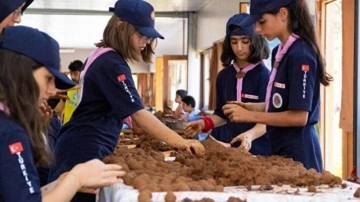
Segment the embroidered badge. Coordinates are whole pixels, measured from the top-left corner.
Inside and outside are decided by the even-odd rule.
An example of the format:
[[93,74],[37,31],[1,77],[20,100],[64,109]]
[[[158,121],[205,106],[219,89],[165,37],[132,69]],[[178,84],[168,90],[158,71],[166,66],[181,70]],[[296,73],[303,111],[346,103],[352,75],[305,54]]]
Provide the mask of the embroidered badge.
[[9,144],[9,149],[11,154],[16,154],[19,165],[19,167],[23,176],[28,187],[29,193],[31,193],[31,194],[35,192],[35,190],[33,186],[33,181],[32,183],[31,179],[28,174],[27,169],[25,162],[25,159],[22,157],[21,152],[24,150],[21,142],[17,142],[10,145]]
[[23,151],[23,147],[21,142],[19,142],[9,145],[9,149],[11,154],[15,154],[19,152],[22,152]]
[[307,73],[310,69],[309,65],[307,65],[303,64],[302,67],[302,71],[304,72],[303,79],[303,88],[302,95],[303,93],[302,98],[304,99],[306,98],[306,94],[307,78]]
[[310,68],[309,65],[307,65],[303,64],[302,67],[302,71],[307,72],[311,69]]
[[274,82],[274,86],[278,88],[285,89],[286,85],[282,83]]
[[272,98],[272,103],[274,107],[278,109],[279,108],[282,106],[283,102],[283,100],[280,94],[279,93],[275,93]]
[[258,100],[259,98],[259,96],[255,95],[253,95],[242,93],[241,97],[244,98]]
[[117,76],[117,80],[120,82],[122,82],[126,80],[126,78],[125,74],[121,74]]

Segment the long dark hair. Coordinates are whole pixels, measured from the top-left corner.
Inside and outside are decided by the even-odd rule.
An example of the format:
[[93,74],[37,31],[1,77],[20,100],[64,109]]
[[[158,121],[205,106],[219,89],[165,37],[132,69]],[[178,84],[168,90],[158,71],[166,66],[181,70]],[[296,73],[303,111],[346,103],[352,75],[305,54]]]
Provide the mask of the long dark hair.
[[33,75],[33,70],[34,70],[43,66],[30,58],[6,49],[0,49],[0,101],[9,109],[10,113],[5,115],[11,119],[18,123],[26,132],[29,138],[33,151],[34,160],[36,165],[49,165],[52,156],[48,146],[47,147],[45,139],[46,133],[46,123],[40,110],[38,102],[39,98],[39,87]]
[[[315,32],[314,24],[312,19],[307,5],[304,0],[296,0],[296,1],[285,6],[288,9],[290,17],[288,28],[289,30],[299,36],[303,39],[308,43],[309,43],[317,56],[320,76],[320,81],[324,86],[328,86],[333,79],[331,75],[326,72],[326,66],[325,61],[320,50]],[[268,13],[274,14],[278,13],[280,9]]]
[[[255,33],[251,36],[249,36],[251,42],[250,49],[250,54],[248,60],[247,58],[247,62],[251,63],[255,63],[260,62],[260,61],[269,57],[270,49],[269,51],[268,45],[265,39],[260,35],[256,33]],[[226,35],[225,39],[224,39],[222,51],[220,58],[223,66],[225,67],[229,66],[234,59],[236,59],[236,56],[232,50],[230,42],[230,36]]]

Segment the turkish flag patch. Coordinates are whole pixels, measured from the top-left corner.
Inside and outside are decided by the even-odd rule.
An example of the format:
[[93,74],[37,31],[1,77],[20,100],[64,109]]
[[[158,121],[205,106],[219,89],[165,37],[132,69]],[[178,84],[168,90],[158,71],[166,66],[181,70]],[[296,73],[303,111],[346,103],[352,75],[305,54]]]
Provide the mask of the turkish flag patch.
[[9,145],[9,149],[11,154],[15,154],[16,153],[21,152],[23,151],[23,147],[21,142],[19,142]]
[[302,65],[302,71],[307,72],[308,72],[310,68],[309,65]]
[[117,80],[120,82],[127,80],[126,79],[126,78],[125,74],[121,74],[117,76]]

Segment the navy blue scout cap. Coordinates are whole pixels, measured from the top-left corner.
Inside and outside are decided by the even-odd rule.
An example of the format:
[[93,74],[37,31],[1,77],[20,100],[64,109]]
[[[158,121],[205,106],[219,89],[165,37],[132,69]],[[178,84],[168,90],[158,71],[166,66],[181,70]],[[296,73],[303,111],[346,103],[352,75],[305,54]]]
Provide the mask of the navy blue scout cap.
[[296,1],[297,0],[251,0],[250,3],[250,16],[247,17],[241,24],[244,26],[248,26],[255,23],[264,13],[270,12],[280,8],[289,4]]
[[75,83],[62,73],[60,71],[60,62],[59,45],[56,40],[55,40],[47,34],[36,29],[28,27],[22,26],[16,26],[12,27],[6,27],[3,31],[2,36],[0,40],[0,49],[7,49],[21,54],[33,59],[46,67],[55,77],[55,84],[58,89],[67,89],[71,88],[76,85]]
[[[250,15],[246,13],[239,13],[241,14],[236,14],[231,17],[227,22],[226,27],[226,35],[232,36],[235,35],[241,36],[243,35],[248,36],[252,36],[254,33],[254,24],[253,24],[249,26],[241,26],[241,22]],[[236,29],[236,28],[240,28],[241,29]]]
[[118,0],[115,4],[115,8],[110,7],[109,10],[114,12],[116,16],[127,22],[131,24],[143,35],[150,38],[159,38],[164,39],[164,37],[156,31],[154,27],[155,21],[155,15],[154,8],[148,3],[142,0]]
[[21,4],[25,2],[25,4],[23,8],[22,7],[22,12],[24,12],[27,7],[34,1],[32,0],[1,0],[0,3],[0,22],[2,22],[7,16],[13,12],[18,8],[22,5]]

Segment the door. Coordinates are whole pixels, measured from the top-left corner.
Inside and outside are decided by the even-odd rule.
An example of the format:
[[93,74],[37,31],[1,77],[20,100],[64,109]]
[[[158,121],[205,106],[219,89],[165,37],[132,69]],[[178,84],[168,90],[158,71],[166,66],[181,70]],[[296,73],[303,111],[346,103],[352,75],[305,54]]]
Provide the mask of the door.
[[329,84],[331,86],[323,87],[322,96],[322,102],[320,126],[320,137],[322,144],[324,160],[324,169],[327,170],[336,175],[342,177],[342,131],[339,126],[340,118],[342,87],[342,7],[341,9],[342,1],[340,0],[323,0],[320,5],[321,21],[321,42],[326,64],[326,71],[335,79]]
[[175,100],[175,96],[176,90],[181,89],[187,90],[188,86],[187,85],[188,81],[187,80],[188,68],[187,55],[165,55],[162,57],[157,59],[156,66],[156,99],[156,109],[164,111],[164,107],[169,107],[173,109],[176,107]]

